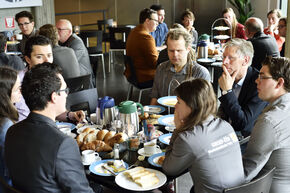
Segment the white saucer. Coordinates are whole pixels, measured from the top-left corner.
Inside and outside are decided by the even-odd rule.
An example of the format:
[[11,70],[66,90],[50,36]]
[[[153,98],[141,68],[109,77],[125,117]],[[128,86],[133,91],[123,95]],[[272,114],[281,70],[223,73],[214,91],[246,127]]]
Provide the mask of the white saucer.
[[70,137],[75,138],[77,135],[74,133],[70,133],[69,137],[70,135]]
[[159,153],[163,152],[162,151],[161,149],[157,148],[156,149],[155,153],[151,154],[147,154],[144,152],[144,148],[142,148],[138,150],[138,154],[148,157],[150,157],[152,155]]
[[82,161],[83,165],[86,166],[90,165],[95,162],[98,161],[102,160],[101,159],[101,157],[97,157],[96,155],[95,160],[93,160],[93,161],[89,163]]

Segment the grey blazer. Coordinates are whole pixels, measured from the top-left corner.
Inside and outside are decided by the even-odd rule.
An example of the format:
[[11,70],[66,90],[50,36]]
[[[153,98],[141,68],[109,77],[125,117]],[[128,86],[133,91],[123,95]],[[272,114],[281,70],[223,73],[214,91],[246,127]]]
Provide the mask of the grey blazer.
[[90,187],[85,175],[84,168],[82,164],[79,150],[75,140],[68,136],[64,135],[50,118],[32,112],[26,119],[10,127],[6,135],[5,146],[5,157],[8,169],[11,176],[13,185],[22,192],[37,193],[45,193],[49,192],[58,193],[93,193],[93,191]]

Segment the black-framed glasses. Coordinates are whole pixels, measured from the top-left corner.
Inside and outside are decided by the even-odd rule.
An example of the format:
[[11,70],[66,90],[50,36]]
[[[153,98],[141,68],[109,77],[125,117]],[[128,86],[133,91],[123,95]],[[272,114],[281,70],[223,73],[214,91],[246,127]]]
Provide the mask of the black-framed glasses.
[[67,86],[65,89],[61,89],[55,92],[58,94],[60,94],[60,92],[66,92],[64,93],[69,94],[69,88]]
[[18,26],[21,27],[29,25],[31,22],[27,22],[23,23],[18,23]]
[[271,76],[264,76],[261,74],[259,74],[258,77],[258,79],[262,80],[265,79],[273,79],[273,77]]
[[159,23],[157,19],[149,18],[149,19],[154,21],[158,23]]

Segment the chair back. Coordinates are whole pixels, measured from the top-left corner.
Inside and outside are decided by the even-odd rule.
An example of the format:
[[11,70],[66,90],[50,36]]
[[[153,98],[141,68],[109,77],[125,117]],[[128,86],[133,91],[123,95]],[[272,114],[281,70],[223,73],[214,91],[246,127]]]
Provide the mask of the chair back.
[[269,193],[272,182],[273,177],[275,169],[275,167],[258,176],[256,178],[249,182],[235,187],[225,189],[224,192],[225,193]]
[[122,27],[109,27],[109,35],[110,49],[126,49],[126,42],[129,34],[132,28],[124,26]]
[[107,31],[108,27],[114,26],[113,25],[113,19],[107,19],[103,20],[99,20],[97,21],[98,29],[99,30],[103,31],[103,41],[107,42],[108,40],[109,42],[109,33]]
[[83,110],[87,111],[87,115],[88,114],[96,112],[98,97],[98,93],[96,88],[90,88],[92,89],[88,89],[84,90],[69,94],[67,98],[67,102],[66,106],[68,110],[75,110],[73,111],[79,110]]
[[88,75],[84,75],[72,78],[65,79],[66,84],[70,91],[70,93],[72,93],[84,90],[89,89],[90,85],[90,80],[91,74],[86,74]]
[[138,82],[135,69],[134,66],[133,60],[130,56],[126,55],[124,55],[124,63],[127,69],[128,67],[130,74],[131,75],[127,78],[128,82],[129,82],[134,85],[137,86],[138,84]]
[[[88,30],[86,31],[81,31],[79,35],[80,37],[83,41],[88,50],[89,55],[90,54],[97,53],[102,53],[103,49],[102,51],[103,32],[104,31],[98,30]],[[95,44],[93,46],[89,43],[92,42]]]
[[23,193],[19,191],[12,187],[8,184],[6,183],[4,179],[0,177],[0,192],[7,193]]

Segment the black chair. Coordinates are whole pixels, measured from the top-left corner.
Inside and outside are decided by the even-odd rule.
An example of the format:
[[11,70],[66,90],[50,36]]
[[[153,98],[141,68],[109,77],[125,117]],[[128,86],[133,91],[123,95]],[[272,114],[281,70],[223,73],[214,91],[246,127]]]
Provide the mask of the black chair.
[[[105,71],[104,56],[102,47],[103,35],[103,31],[99,30],[92,30],[90,31],[81,31],[79,35],[83,41],[88,50],[89,56],[92,57],[101,57],[101,59],[103,70],[103,75],[105,79],[106,76]],[[94,42],[96,42],[96,45],[92,46],[90,45],[90,41],[88,41],[92,38],[94,38]],[[97,66],[96,68],[96,76],[97,74]]]
[[74,110],[72,111],[80,110],[84,110],[88,115],[95,112],[96,110],[98,98],[98,93],[96,88],[90,88],[92,89],[88,89],[84,90],[69,94],[67,98],[67,101],[66,106],[68,110]]
[[4,179],[0,178],[0,192],[2,188],[2,192],[5,193],[23,193],[19,191],[12,187],[8,184],[6,182]]
[[120,26],[116,27],[109,27],[109,40],[110,44],[109,55],[109,73],[110,71],[110,67],[113,63],[114,56],[113,53],[116,52],[123,52],[125,56],[126,54],[126,42],[129,34],[132,28],[130,27],[123,26]]
[[79,91],[89,89],[90,85],[90,80],[91,74],[87,74],[89,75],[85,75],[72,78],[66,79],[65,80],[66,83],[68,88],[69,88],[70,92],[70,93],[74,93]]
[[107,30],[109,26],[110,27],[113,26],[113,19],[106,19],[104,20],[99,20],[97,21],[98,29],[99,30],[103,31],[103,42],[105,42],[105,52],[107,51],[106,44],[108,41],[109,43],[109,34]]
[[249,182],[235,187],[224,189],[223,193],[269,193],[270,188],[272,183],[273,176],[275,171],[275,167],[265,172],[259,174],[256,178]]
[[152,89],[152,84],[148,86],[144,86],[144,84],[140,84],[137,79],[136,72],[135,70],[133,61],[131,57],[126,55],[124,57],[124,62],[127,69],[128,67],[130,71],[130,75],[127,79],[130,85],[129,86],[127,95],[127,99],[128,101],[131,97],[133,92],[133,87],[140,90],[139,91],[138,102],[140,103],[143,91]]

